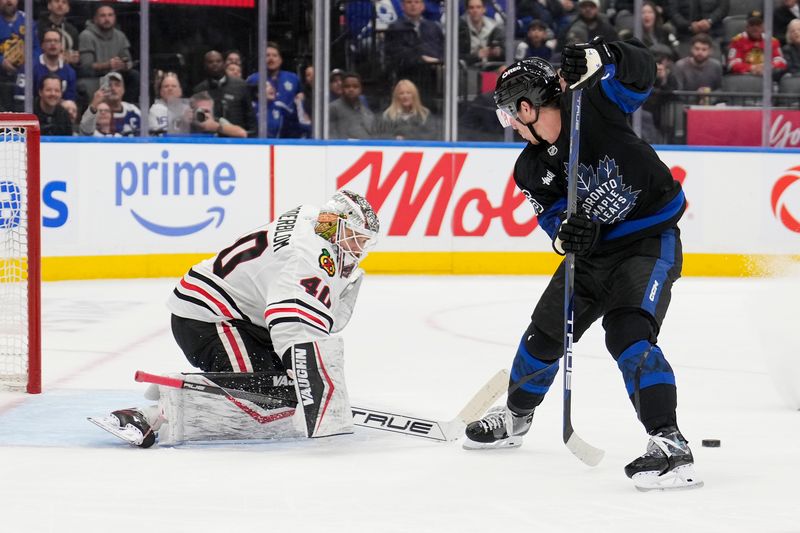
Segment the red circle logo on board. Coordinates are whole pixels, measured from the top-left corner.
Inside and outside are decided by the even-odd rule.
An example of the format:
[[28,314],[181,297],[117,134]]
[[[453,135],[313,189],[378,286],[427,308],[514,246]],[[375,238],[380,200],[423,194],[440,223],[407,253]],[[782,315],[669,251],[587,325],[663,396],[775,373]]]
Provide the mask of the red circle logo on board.
[[771,195],[771,204],[772,210],[775,215],[786,228],[793,232],[800,233],[800,208],[797,209],[794,215],[787,206],[784,198],[784,194],[788,188],[800,181],[800,166],[790,168],[789,173],[785,174],[779,178],[773,187]]

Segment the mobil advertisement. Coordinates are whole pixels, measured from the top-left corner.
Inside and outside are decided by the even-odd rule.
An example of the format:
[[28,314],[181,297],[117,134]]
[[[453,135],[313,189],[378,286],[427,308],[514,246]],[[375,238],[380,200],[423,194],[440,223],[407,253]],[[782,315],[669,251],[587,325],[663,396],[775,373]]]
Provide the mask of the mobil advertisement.
[[[236,237],[302,203],[321,204],[338,188],[348,188],[365,195],[381,217],[381,241],[364,266],[377,272],[500,273],[550,273],[559,260],[534,216],[542,209],[533,198],[526,198],[515,186],[511,171],[522,146],[345,142],[279,143],[182,143],[152,142],[45,142],[42,148],[42,209],[44,269],[57,258],[59,270],[81,277],[88,267],[64,268],[65,261],[76,257],[84,266],[119,259],[131,268],[121,274],[117,266],[95,269],[95,277],[155,275],[152,264],[162,265],[159,275],[179,275],[202,255],[207,256],[228,245]],[[681,222],[686,274],[744,274],[753,256],[800,256],[800,153],[787,150],[661,149],[658,153],[685,191],[689,206]],[[633,192],[626,183],[627,169],[618,167],[614,161],[596,161],[584,168],[586,179],[603,180],[610,194],[594,199],[610,218],[624,211]],[[536,178],[549,181],[555,176],[544,175]]]
[[269,214],[268,150],[246,145],[216,145],[145,143],[124,143],[104,144],[80,143],[46,143],[42,150],[43,256],[75,256],[194,253],[212,251],[224,246],[235,235],[264,223]]

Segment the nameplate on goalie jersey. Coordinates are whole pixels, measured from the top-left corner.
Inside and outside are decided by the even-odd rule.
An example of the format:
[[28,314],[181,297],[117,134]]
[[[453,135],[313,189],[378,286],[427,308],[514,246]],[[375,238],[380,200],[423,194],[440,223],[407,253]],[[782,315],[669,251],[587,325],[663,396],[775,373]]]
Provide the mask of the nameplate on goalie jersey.
[[353,421],[354,425],[425,438],[440,441],[450,440],[444,431],[439,422],[365,408],[352,407]]

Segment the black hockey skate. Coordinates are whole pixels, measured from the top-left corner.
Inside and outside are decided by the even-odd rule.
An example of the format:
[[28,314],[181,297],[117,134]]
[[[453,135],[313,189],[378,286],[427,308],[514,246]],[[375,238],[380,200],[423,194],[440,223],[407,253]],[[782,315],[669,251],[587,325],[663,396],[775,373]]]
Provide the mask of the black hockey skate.
[[693,456],[687,442],[676,426],[668,426],[659,430],[650,437],[646,453],[625,466],[625,474],[632,479],[637,489],[641,491],[698,488],[703,486],[703,481],[698,478],[693,467]]
[[493,407],[482,419],[469,423],[465,429],[466,438],[461,446],[465,449],[512,448],[521,446],[523,436],[528,432],[532,423],[533,411],[520,416],[504,406]]
[[108,416],[100,418],[88,418],[88,420],[105,430],[133,445],[143,448],[149,448],[156,442],[156,434],[141,411],[133,408],[114,411]]

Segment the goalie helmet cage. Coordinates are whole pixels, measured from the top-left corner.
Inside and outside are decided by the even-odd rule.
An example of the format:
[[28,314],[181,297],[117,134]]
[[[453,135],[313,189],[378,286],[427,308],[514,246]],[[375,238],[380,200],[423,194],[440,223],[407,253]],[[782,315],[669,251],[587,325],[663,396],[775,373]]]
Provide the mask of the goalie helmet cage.
[[41,393],[40,282],[40,205],[39,152],[40,134],[39,123],[36,115],[16,113],[0,113],[0,389],[25,390],[29,393]]

